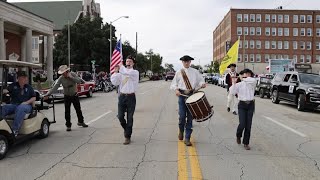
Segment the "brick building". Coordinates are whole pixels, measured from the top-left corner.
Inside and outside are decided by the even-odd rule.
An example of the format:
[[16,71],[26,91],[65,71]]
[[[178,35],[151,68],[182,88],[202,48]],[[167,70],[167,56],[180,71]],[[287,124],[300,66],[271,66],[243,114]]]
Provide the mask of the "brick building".
[[266,67],[269,65],[269,59],[292,59],[297,63],[310,63],[314,72],[319,73],[320,69],[320,10],[286,10],[279,8],[281,9],[230,9],[213,33],[213,60],[221,61],[230,46],[240,37],[238,65],[238,69],[243,69],[244,65],[247,68],[253,69],[256,73],[267,73]]

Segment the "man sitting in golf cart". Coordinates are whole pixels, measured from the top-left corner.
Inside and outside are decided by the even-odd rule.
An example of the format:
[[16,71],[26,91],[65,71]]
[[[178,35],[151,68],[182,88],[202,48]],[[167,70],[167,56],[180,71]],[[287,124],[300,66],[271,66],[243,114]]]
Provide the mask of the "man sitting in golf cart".
[[21,126],[26,115],[26,114],[30,114],[32,111],[32,105],[33,103],[36,99],[36,95],[33,88],[28,83],[28,78],[26,72],[22,71],[17,72],[18,80],[18,81],[9,85],[7,90],[4,90],[4,93],[9,93],[11,98],[11,103],[9,104],[2,105],[1,118],[6,118],[4,117],[11,114],[15,114],[12,129],[16,137],[18,134]]

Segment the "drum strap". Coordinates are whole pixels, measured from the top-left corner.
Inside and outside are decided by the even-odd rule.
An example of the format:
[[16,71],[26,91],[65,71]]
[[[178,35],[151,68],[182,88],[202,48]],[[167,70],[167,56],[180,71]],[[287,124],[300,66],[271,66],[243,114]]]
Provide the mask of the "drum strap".
[[181,73],[185,84],[187,89],[188,90],[192,90],[192,87],[190,82],[187,76],[185,71],[183,70],[185,69],[181,69]]

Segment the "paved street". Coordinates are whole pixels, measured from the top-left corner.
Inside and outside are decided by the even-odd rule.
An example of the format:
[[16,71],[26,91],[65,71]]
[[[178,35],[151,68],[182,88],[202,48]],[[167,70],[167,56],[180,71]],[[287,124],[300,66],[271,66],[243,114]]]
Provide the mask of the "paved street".
[[[171,82],[161,81],[140,83],[137,95],[137,106],[134,118],[134,125],[132,143],[127,146],[123,145],[123,132],[116,117],[117,103],[117,96],[115,92],[107,93],[95,93],[93,98],[85,98],[81,99],[84,116],[90,127],[85,129],[76,126],[76,113],[72,110],[73,126],[72,132],[65,132],[64,107],[62,102],[57,104],[57,124],[52,125],[49,137],[41,140],[36,138],[14,147],[10,149],[7,157],[0,162],[0,179],[7,180],[48,179],[71,180],[75,179],[146,180],[158,179],[163,180],[190,179],[217,179],[225,180],[244,179],[248,180],[267,179],[278,180],[286,179],[290,180],[297,179],[320,179],[320,112],[298,112],[294,106],[286,103],[272,104],[271,100],[256,98],[256,110],[253,121],[251,140],[251,151],[246,151],[242,146],[236,144],[235,131],[238,124],[238,117],[226,111],[226,89],[210,84],[205,90],[208,100],[214,107],[215,113],[211,121],[200,123],[194,123],[193,141],[194,147],[185,147],[183,143],[178,141],[178,112],[177,99],[174,94],[169,88]],[[47,117],[52,117],[51,111],[46,111]]]

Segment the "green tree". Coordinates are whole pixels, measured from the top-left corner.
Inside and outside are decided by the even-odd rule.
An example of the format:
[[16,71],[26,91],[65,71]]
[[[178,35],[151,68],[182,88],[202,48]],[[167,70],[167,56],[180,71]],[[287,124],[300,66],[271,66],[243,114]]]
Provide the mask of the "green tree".
[[173,64],[165,63],[165,71],[168,71],[166,72],[170,71],[174,71],[174,67]]
[[214,61],[213,68],[213,72],[215,73],[219,73],[219,71],[220,63],[218,61]]

